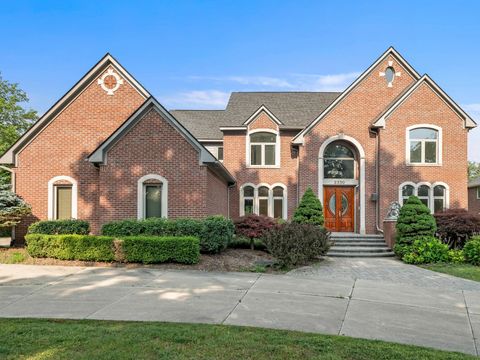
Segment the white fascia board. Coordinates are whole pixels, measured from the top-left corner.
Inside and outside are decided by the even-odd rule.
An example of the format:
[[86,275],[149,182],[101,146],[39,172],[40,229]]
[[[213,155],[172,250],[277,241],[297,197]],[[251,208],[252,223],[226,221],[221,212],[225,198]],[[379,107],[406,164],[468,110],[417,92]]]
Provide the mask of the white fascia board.
[[239,126],[233,127],[235,126],[230,127],[226,126],[227,127],[220,127],[219,129],[222,131],[240,131],[247,130],[247,126]]
[[387,56],[392,55],[397,59],[400,64],[412,74],[414,78],[419,79],[420,75],[414,68],[410,66],[406,60],[392,47],[390,47],[366,70],[362,74],[339,96],[335,100],[332,104],[331,104],[316,118],[302,131],[296,136],[292,139],[292,143],[300,145],[303,144],[304,136],[324,117],[344,99],[352,90],[384,60]]

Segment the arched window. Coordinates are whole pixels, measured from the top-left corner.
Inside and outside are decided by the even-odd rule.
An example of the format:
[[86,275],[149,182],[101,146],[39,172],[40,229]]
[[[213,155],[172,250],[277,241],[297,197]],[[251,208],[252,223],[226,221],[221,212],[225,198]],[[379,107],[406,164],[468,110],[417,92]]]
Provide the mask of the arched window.
[[278,136],[276,133],[264,131],[259,132],[254,132],[249,135],[249,142],[250,146],[249,150],[250,154],[249,163],[250,166],[279,166],[279,145]]
[[395,71],[393,67],[391,66],[390,66],[386,68],[385,73],[385,78],[387,82],[387,83],[390,87],[393,83],[395,76]]
[[335,142],[328,145],[324,153],[324,178],[355,179],[355,164],[354,153],[351,148],[344,144]]
[[421,202],[425,204],[429,209],[430,207],[430,187],[427,185],[420,185],[417,190],[417,195]]
[[258,185],[248,184],[243,185],[240,189],[240,215],[242,216],[250,214],[254,214],[267,216],[277,218],[287,219],[287,192],[286,187],[282,184],[278,183],[273,185],[263,184]]
[[433,190],[434,206],[434,212],[440,212],[446,209],[447,207],[447,203],[446,190],[445,186],[441,185],[436,185]]
[[77,181],[68,176],[58,176],[51,179],[48,184],[48,217],[50,220],[71,219],[77,219]]
[[401,204],[403,205],[410,196],[415,195],[415,188],[413,185],[407,184],[402,187],[401,200]]
[[253,214],[254,212],[254,188],[251,186],[245,186],[243,189],[243,205],[244,215]]
[[262,186],[258,188],[258,214],[260,215],[269,216],[269,210],[270,206],[269,201],[269,188],[265,186]]
[[154,174],[150,174],[144,176],[137,181],[137,218],[141,219],[153,217],[168,217],[168,181],[162,176]]
[[407,163],[412,164],[439,164],[440,160],[441,136],[439,128],[435,127],[419,126],[413,128],[409,128],[408,133],[408,144]]

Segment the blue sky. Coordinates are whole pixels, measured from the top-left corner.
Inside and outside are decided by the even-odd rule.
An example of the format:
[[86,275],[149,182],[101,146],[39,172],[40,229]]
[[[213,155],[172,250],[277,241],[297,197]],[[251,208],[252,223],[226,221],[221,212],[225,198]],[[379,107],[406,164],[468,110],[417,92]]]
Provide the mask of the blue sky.
[[[154,95],[168,108],[223,108],[231,91],[291,91],[302,90],[313,91],[342,90],[392,44],[421,74],[427,73],[458,103],[480,123],[480,45],[480,1],[301,1],[273,1],[51,1],[38,1],[5,1],[1,3],[0,32],[3,36],[0,48],[0,71],[5,79],[19,83],[31,98],[30,105],[42,113],[60,97],[94,64],[107,52],[111,53]],[[480,130],[476,129],[470,133],[469,159],[480,161]]]

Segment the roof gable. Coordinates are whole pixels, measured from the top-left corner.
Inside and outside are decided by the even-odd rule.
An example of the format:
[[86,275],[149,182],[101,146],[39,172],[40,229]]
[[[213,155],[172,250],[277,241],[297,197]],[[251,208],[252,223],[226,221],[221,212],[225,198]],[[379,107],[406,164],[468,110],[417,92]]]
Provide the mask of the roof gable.
[[146,99],[150,96],[147,90],[125,69],[118,63],[114,57],[108,53],[98,62],[64,95],[43,115],[0,157],[0,164],[11,164],[15,165],[16,161],[16,155],[26,146],[52,121],[93,82],[95,81],[100,74],[106,70],[109,66],[114,67],[116,71]]
[[400,97],[389,106],[382,115],[380,115],[373,124],[374,127],[385,128],[386,124],[386,121],[392,113],[412,95],[423,84],[425,84],[438,96],[464,121],[464,128],[473,128],[477,126],[474,120],[449,97],[429,76],[425,74],[415,83]]
[[253,122],[257,117],[259,115],[263,112],[265,112],[270,118],[272,120],[278,125],[283,125],[283,123],[264,105],[262,105],[242,124],[247,126]]
[[397,61],[416,79],[418,80],[420,77],[419,73],[391,46],[347,88],[343,93],[339,96],[319,115],[304,128],[292,141],[295,144],[303,144],[304,136],[310,132],[315,126],[321,120],[345,98],[354,90],[359,83],[365,78],[383,61],[390,55],[394,56]]

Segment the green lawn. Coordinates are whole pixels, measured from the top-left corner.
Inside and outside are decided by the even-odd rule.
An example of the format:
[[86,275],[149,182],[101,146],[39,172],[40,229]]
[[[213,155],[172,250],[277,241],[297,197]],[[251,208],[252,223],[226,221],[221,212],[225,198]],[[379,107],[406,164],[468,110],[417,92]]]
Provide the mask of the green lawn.
[[422,267],[430,270],[447,274],[459,277],[476,281],[480,281],[480,266],[476,266],[468,264],[425,264],[427,265],[422,265]]
[[313,359],[363,359],[367,360],[382,359],[474,359],[474,357],[457,353],[445,352],[413,346],[335,336],[330,336],[286,331],[216,325],[196,325],[190,324],[96,321],[16,319],[0,319],[0,358],[5,359]]

